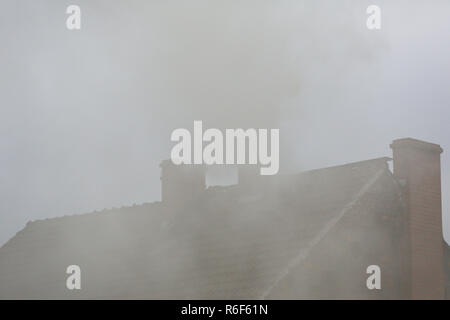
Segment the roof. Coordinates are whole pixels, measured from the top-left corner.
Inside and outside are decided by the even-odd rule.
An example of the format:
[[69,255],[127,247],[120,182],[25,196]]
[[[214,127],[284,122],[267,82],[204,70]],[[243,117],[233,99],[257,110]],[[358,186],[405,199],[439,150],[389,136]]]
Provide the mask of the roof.
[[[256,299],[280,296],[280,287],[293,272],[298,272],[310,255],[348,215],[361,215],[369,213],[381,217],[402,215],[402,203],[398,185],[387,166],[388,157],[306,172],[298,174],[264,177],[266,183],[245,184],[245,190],[241,185],[208,188],[197,202],[174,208],[161,202],[136,206],[31,222],[0,249],[0,298],[82,298],[225,299]],[[65,287],[67,265],[78,264],[82,271],[82,291],[69,291]],[[358,204],[364,200],[364,207]]]

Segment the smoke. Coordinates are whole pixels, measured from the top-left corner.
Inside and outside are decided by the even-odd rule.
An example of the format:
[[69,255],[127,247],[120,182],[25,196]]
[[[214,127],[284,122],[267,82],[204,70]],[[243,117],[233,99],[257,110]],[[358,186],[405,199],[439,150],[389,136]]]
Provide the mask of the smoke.
[[[7,1],[2,2],[0,35],[1,39],[0,112],[1,133],[0,244],[8,239],[29,220],[157,200],[160,193],[158,163],[169,155],[171,130],[181,127],[191,128],[193,120],[202,120],[206,127],[229,128],[239,127],[280,128],[281,148],[281,173],[387,155],[389,142],[403,134],[423,138],[445,145],[446,129],[432,125],[437,118],[429,118],[424,126],[401,123],[411,106],[397,97],[419,92],[420,97],[443,93],[416,91],[425,84],[418,82],[407,93],[388,89],[411,79],[411,65],[402,62],[405,53],[416,56],[414,52],[398,49],[400,44],[405,48],[433,35],[439,40],[427,44],[437,49],[433,54],[426,52],[423,59],[414,60],[426,65],[435,61],[440,67],[450,46],[445,37],[448,24],[441,18],[436,29],[430,28],[433,15],[445,16],[449,6],[441,1],[434,9],[422,2],[381,3],[383,10],[383,29],[375,33],[367,30],[365,9],[370,3],[355,1],[165,1],[77,1],[82,10],[82,30],[69,32],[65,27],[65,9],[71,1]],[[423,120],[423,103],[411,120],[416,124]],[[441,95],[438,110],[449,101],[448,95]],[[442,71],[439,82],[444,83],[449,73]],[[413,20],[419,23],[421,30],[410,24]],[[393,61],[404,66],[392,69]],[[391,112],[396,120],[386,120]],[[425,12],[425,17],[418,18],[419,12]]]

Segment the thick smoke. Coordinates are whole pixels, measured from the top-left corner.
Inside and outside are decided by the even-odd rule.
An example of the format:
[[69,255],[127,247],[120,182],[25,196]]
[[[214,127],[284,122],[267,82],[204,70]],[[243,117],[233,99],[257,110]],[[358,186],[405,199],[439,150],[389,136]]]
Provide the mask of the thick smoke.
[[[357,1],[117,1],[78,1],[82,11],[82,31],[72,33],[65,29],[65,9],[70,1],[6,1],[2,3],[0,25],[1,48],[0,143],[0,201],[0,243],[6,241],[29,220],[156,200],[160,198],[159,161],[169,156],[171,130],[180,127],[191,128],[193,120],[201,120],[209,127],[276,127],[281,129],[281,172],[293,171],[387,155],[390,141],[406,134],[445,145],[449,135],[446,128],[434,125],[450,99],[443,88],[418,81],[422,73],[437,83],[448,83],[449,24],[447,19],[438,19],[450,11],[447,3],[439,2],[433,7],[423,2],[383,3],[383,28],[378,32],[367,31],[365,9],[369,3]],[[416,49],[435,36],[424,45],[435,50]]]

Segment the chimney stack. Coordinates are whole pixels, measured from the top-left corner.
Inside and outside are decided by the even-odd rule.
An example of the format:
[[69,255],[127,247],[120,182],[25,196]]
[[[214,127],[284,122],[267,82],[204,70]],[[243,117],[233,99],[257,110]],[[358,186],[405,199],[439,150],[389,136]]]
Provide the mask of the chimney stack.
[[443,246],[441,192],[441,182],[440,155],[443,150],[439,145],[410,138],[393,140],[391,146],[393,153],[393,165],[394,175],[403,187],[403,192],[407,210],[408,250],[410,282],[410,293],[412,299],[444,299],[445,277],[443,267]]
[[165,160],[160,163],[161,171],[161,192],[162,190],[161,198],[162,202],[169,205],[183,205],[196,199],[206,190],[205,179],[205,169],[203,165],[187,164],[176,165],[170,160]]

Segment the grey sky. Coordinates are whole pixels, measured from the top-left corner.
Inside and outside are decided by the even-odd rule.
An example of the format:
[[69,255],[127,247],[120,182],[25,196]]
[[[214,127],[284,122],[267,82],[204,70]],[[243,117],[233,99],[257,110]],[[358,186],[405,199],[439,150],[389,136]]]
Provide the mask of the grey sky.
[[[444,149],[442,157],[444,232],[447,239],[450,235],[449,189],[450,115],[450,1],[318,1],[93,1],[3,0],[0,17],[0,245],[8,240],[30,220],[87,212],[92,210],[159,200],[159,162],[169,156],[171,130],[180,127],[192,128],[193,120],[203,120],[206,127],[280,127],[281,172],[290,172],[391,155],[389,144],[393,139],[408,136],[441,144]],[[70,4],[79,4],[82,10],[82,30],[73,32],[65,28],[65,9]],[[378,4],[382,10],[382,30],[367,31],[365,10],[369,4]]]

